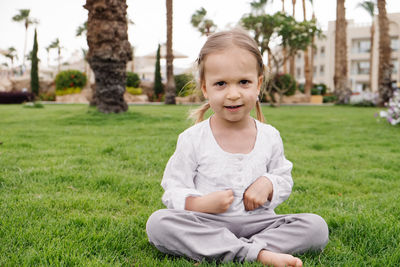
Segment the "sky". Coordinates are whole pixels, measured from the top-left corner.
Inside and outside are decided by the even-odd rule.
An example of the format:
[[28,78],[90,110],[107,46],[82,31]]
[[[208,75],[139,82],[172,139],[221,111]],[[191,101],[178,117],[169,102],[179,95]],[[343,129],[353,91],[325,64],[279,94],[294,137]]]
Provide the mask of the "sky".
[[[76,29],[86,21],[88,12],[83,7],[85,0],[0,0],[0,49],[5,50],[12,46],[16,48],[21,64],[24,44],[25,29],[23,24],[12,21],[12,17],[17,14],[19,9],[31,9],[30,16],[39,20],[39,24],[35,26],[38,32],[39,54],[42,64],[47,64],[47,53],[45,48],[58,37],[63,48],[62,53],[63,60],[69,59],[73,53],[79,55],[82,48],[87,49],[87,44],[84,37],[76,37]],[[190,24],[191,15],[199,8],[204,7],[207,11],[207,17],[213,20],[218,25],[218,30],[223,30],[235,26],[243,15],[250,12],[250,0],[175,0],[173,11],[173,49],[184,54],[189,58],[175,60],[174,65],[189,66],[196,58],[198,53],[206,39],[195,29]],[[166,43],[166,13],[165,0],[127,0],[129,18],[134,21],[134,25],[129,25],[128,29],[129,41],[135,48],[135,56],[142,56],[154,52],[157,48],[158,43]],[[317,20],[322,29],[327,29],[328,21],[334,21],[336,17],[336,0],[314,0],[314,8]],[[370,16],[356,5],[362,0],[346,0],[346,18],[351,19],[358,23],[367,23],[371,21]],[[400,0],[387,0],[387,13],[395,13],[400,12]],[[271,14],[282,9],[281,0],[276,0],[267,5],[267,13]],[[33,43],[34,27],[29,27],[26,53],[32,50]],[[297,0],[296,11],[296,19],[303,20],[301,0]],[[292,0],[285,0],[285,8],[287,12],[292,13]],[[50,64],[55,65],[57,55],[54,49],[50,54]],[[0,64],[6,62],[10,64],[8,59],[0,55]],[[309,10],[307,17],[311,19],[311,4],[306,0]]]

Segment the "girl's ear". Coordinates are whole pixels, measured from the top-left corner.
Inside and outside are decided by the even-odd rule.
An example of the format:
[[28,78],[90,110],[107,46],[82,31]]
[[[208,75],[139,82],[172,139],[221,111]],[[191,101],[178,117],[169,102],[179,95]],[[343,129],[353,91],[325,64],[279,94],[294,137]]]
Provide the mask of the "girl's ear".
[[208,98],[208,97],[205,83],[203,82],[205,81],[201,82],[201,88],[203,95],[207,100]]
[[258,78],[258,85],[257,88],[259,94],[260,92],[260,91],[263,81],[263,75],[260,75]]

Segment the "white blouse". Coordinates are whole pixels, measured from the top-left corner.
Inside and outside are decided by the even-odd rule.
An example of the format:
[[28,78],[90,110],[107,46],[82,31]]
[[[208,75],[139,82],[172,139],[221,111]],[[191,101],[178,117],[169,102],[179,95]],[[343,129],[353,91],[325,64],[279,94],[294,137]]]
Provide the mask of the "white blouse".
[[[247,154],[235,154],[224,151],[218,144],[213,135],[208,119],[189,128],[179,135],[176,149],[166,166],[161,184],[165,191],[162,200],[167,208],[183,210],[187,196],[201,196],[216,191],[230,189],[234,192],[234,200],[229,209],[221,215],[229,216],[260,213],[267,210],[272,210],[289,197],[293,184],[291,175],[292,163],[285,158],[282,140],[278,131],[273,127],[256,120],[257,136],[253,150]],[[266,176],[273,184],[273,196],[271,201],[267,201],[264,205],[252,211],[246,211],[243,202],[243,195],[246,189],[260,176]]]

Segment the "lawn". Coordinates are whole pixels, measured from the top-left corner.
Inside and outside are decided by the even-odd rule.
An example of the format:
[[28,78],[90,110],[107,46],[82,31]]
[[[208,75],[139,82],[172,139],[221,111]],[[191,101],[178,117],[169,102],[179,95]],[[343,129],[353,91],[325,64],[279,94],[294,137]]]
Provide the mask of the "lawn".
[[[178,134],[192,124],[186,117],[190,106],[131,106],[127,113],[104,115],[84,105],[46,105],[42,108],[25,108],[20,105],[0,105],[0,212],[0,266],[43,265],[120,266],[193,266],[194,261],[163,255],[148,243],[145,231],[146,220],[152,212],[163,207],[161,200],[162,190],[160,183],[165,165],[174,150]],[[330,229],[330,241],[323,253],[300,255],[306,266],[398,266],[400,262],[400,211],[398,198],[400,194],[400,127],[392,127],[384,121],[378,123],[373,115],[380,109],[336,106],[290,106],[275,108],[264,106],[263,110],[267,120],[281,132],[287,158],[294,163],[293,176],[295,183],[291,197],[276,209],[277,213],[314,212],[325,218]],[[215,266],[215,263],[203,263],[198,266]],[[240,264],[228,263],[220,266],[241,266]],[[261,266],[256,264],[247,263],[243,266]]]

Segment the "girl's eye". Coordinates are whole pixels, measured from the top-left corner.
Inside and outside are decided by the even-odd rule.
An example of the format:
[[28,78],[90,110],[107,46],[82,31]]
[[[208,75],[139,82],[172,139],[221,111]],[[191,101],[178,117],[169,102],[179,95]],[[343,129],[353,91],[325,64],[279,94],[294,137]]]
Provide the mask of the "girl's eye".
[[226,83],[223,81],[218,81],[220,82],[216,82],[215,85],[220,86],[220,87],[225,85]]
[[242,85],[249,85],[250,83],[250,81],[248,80],[241,80],[240,83]]

